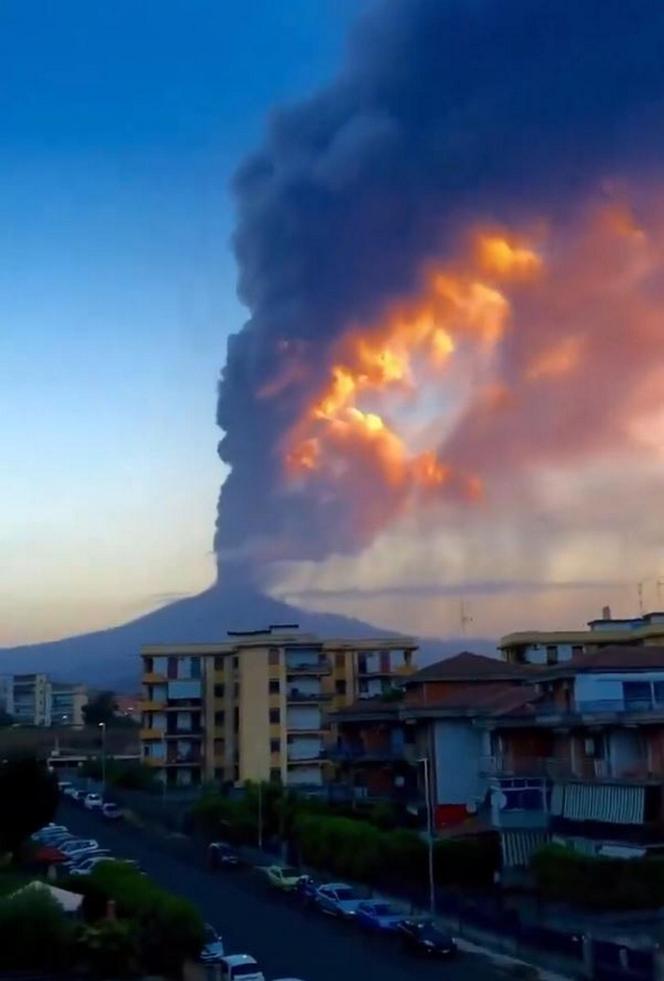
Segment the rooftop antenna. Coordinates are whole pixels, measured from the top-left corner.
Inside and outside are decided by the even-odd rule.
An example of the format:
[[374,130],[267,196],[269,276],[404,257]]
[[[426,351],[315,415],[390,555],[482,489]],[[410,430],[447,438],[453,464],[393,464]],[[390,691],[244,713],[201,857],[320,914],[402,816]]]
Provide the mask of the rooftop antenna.
[[656,585],[658,605],[658,609],[661,610],[662,606],[662,589],[664,586],[664,578],[658,578],[656,581]]
[[473,618],[467,613],[465,601],[462,599],[460,602],[460,622],[462,634],[465,638],[467,630],[467,625],[473,622]]

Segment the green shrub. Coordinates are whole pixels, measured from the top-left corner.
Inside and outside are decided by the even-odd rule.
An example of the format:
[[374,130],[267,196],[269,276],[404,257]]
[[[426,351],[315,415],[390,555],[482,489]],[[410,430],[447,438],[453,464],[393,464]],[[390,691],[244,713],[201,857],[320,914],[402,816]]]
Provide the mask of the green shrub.
[[88,878],[92,884],[87,887],[86,901],[91,905],[98,902],[103,897],[105,901],[114,900],[118,917],[132,920],[136,926],[136,938],[141,964],[146,970],[157,973],[170,973],[178,969],[186,959],[196,957],[200,952],[204,939],[203,922],[196,908],[186,900],[166,892],[130,866],[111,862],[99,864]]
[[80,961],[93,976],[98,977],[119,979],[133,976],[137,971],[139,950],[136,926],[131,922],[116,920],[102,920],[91,926],[85,926],[81,931],[78,939],[77,950]]
[[73,937],[73,926],[66,918],[59,905],[46,890],[34,888],[0,900],[0,954],[2,966],[11,969],[30,969],[57,970],[67,966],[71,953]]
[[568,901],[590,907],[606,909],[649,909],[664,906],[664,859],[638,859],[628,860],[591,857],[579,854],[564,846],[552,845],[539,850],[532,858],[531,867],[539,891],[545,898],[562,901]]

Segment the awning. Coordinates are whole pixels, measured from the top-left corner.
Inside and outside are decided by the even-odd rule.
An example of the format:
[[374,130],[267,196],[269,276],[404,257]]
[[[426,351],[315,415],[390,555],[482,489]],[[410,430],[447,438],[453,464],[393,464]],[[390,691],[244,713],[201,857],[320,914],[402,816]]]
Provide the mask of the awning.
[[631,786],[608,784],[595,784],[572,783],[563,785],[559,785],[563,795],[562,808],[560,812],[554,811],[552,794],[552,813],[561,813],[563,818],[576,821],[594,821],[621,824],[642,824],[644,819],[645,791],[644,786]]
[[528,867],[532,854],[547,844],[549,837],[546,832],[525,830],[523,831],[508,831],[500,833],[502,858],[502,864],[504,868]]

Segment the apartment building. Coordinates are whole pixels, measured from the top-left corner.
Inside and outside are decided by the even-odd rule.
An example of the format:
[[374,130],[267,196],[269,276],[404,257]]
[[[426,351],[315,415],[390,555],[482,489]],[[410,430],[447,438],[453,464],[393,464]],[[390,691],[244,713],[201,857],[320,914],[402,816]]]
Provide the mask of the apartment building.
[[3,676],[0,688],[1,705],[17,724],[29,726],[83,726],[83,708],[87,703],[88,699],[86,686],[75,683],[60,683],[51,680],[48,675],[40,673]]
[[480,762],[490,749],[489,733],[476,724],[478,719],[499,717],[524,706],[537,695],[528,683],[532,670],[466,651],[417,671],[401,680],[403,697],[400,701],[377,699],[360,701],[333,714],[338,740],[332,753],[339,766],[338,778],[354,797],[386,798],[411,805],[422,805],[426,795],[425,781],[429,779],[429,792],[436,826],[440,831],[464,824],[482,809],[489,787],[488,776],[480,772]]
[[326,752],[329,739],[329,713],[359,699],[368,699],[392,688],[396,681],[411,672],[417,645],[411,638],[395,637],[359,640],[324,640],[289,626],[275,626],[254,632],[229,634],[227,642],[212,644],[144,646],[143,650],[142,758],[167,785],[184,786],[211,780],[239,783],[249,780],[274,780],[290,786],[319,787],[329,775],[331,764]]
[[502,832],[507,865],[526,864],[529,852],[544,840],[560,841],[587,854],[632,857],[664,850],[664,646],[612,646],[581,655],[568,662],[537,672],[537,699],[523,712],[478,723],[490,734],[492,754],[480,767],[490,778],[490,799],[493,825]]
[[664,645],[664,612],[652,612],[634,618],[624,619],[613,618],[609,607],[605,607],[601,618],[588,621],[588,630],[525,631],[508,634],[500,640],[499,647],[503,656],[509,663],[550,666],[590,652],[617,645],[628,647],[647,645]]

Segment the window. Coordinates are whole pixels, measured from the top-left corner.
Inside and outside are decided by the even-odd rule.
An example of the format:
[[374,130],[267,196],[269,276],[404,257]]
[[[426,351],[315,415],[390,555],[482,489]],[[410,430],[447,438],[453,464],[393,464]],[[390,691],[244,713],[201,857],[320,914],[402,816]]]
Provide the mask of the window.
[[225,748],[225,744],[223,739],[214,739],[214,750],[215,756],[220,757],[224,755]]
[[236,700],[239,698],[240,691],[240,687],[238,682],[235,682],[234,685],[233,689],[234,697]]
[[216,711],[214,717],[215,726],[223,726],[225,721],[225,711]]
[[280,739],[270,739],[270,753],[279,753],[281,750],[281,743]]
[[335,683],[335,689],[337,694],[341,695],[345,695],[347,690],[347,685],[345,680],[337,680]]
[[571,652],[573,657],[579,656],[583,654],[583,645],[572,645]]
[[215,698],[223,698],[225,694],[225,687],[224,683],[214,684],[214,694]]
[[368,680],[362,678],[359,682],[359,693],[367,693],[369,690]]
[[650,682],[645,682],[631,681],[629,682],[623,682],[623,698],[626,708],[634,710],[639,710],[645,708],[650,708],[652,704],[652,699],[651,686]]
[[271,708],[269,714],[269,718],[270,724],[280,724],[280,710],[277,708]]
[[367,673],[367,659],[366,655],[362,654],[358,656],[358,662],[357,660],[358,668],[358,673]]
[[201,678],[201,661],[200,657],[191,657],[191,678]]
[[215,670],[220,671],[224,669],[224,657],[219,655],[214,657],[214,666]]
[[274,666],[279,665],[280,661],[278,648],[270,648],[268,654],[268,661],[269,665]]
[[233,716],[233,725],[234,731],[236,734],[239,730],[239,708],[235,706]]
[[335,656],[335,667],[339,669],[343,668],[345,665],[345,656],[341,653],[337,653]]
[[558,649],[556,645],[546,645],[546,663],[549,665],[556,664],[558,659]]
[[153,668],[154,662],[152,657],[144,657],[144,669],[145,673],[153,673]]
[[280,683],[278,679],[270,679],[269,684],[269,694],[278,694],[280,690]]
[[167,674],[169,679],[176,679],[178,676],[178,661],[177,657],[173,656],[168,656]]
[[235,655],[232,660],[232,665],[235,670],[239,667],[239,656]]
[[660,681],[656,681],[653,683],[654,693],[654,700],[657,705],[661,705],[664,704],[664,682]]

